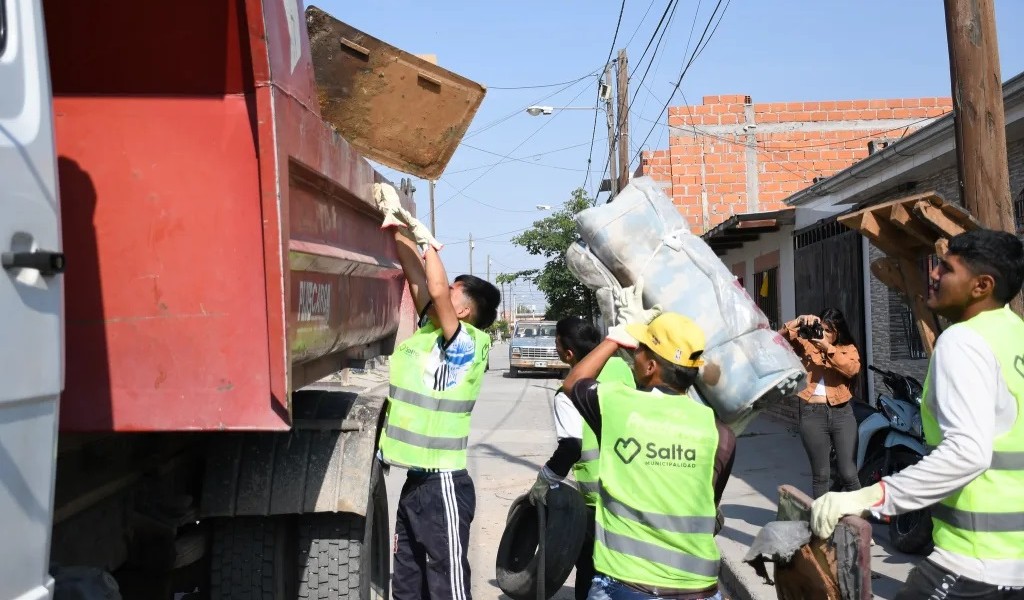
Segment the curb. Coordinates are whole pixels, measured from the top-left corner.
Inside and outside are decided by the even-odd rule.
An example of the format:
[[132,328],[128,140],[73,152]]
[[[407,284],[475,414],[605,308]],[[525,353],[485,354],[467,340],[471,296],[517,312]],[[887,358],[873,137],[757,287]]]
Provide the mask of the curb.
[[750,589],[749,584],[745,581],[746,577],[740,575],[740,569],[745,569],[749,571],[753,574],[752,568],[741,561],[723,556],[721,560],[721,568],[719,577],[720,581],[731,596],[727,597],[726,600],[774,600],[761,595],[756,594]]

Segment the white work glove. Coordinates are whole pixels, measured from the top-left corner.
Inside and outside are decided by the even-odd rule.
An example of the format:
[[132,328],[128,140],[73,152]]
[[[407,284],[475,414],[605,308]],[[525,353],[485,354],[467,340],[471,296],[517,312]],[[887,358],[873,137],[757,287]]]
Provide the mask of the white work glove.
[[560,485],[562,479],[545,465],[539,472],[536,480],[529,492],[529,498],[532,504],[537,505],[546,505],[546,496],[549,490],[556,488]]
[[851,492],[835,492],[827,493],[814,501],[811,508],[811,529],[818,538],[827,539],[832,535],[840,519],[848,515],[861,516],[872,508],[880,505],[885,497],[884,483],[880,482],[873,485]]
[[639,341],[627,332],[625,324],[610,327],[606,339],[613,341],[622,348],[629,350],[634,350],[639,347]]
[[373,183],[373,190],[374,196],[378,209],[383,213],[384,217],[381,229],[386,229],[392,227],[405,227],[403,221],[398,218],[398,214],[403,210],[397,191],[392,185],[385,183]]
[[623,325],[629,323],[639,323],[648,324],[663,311],[658,305],[645,310],[643,306],[643,292],[644,282],[642,278],[638,278],[634,285],[613,290],[613,296],[616,312],[615,325]]
[[429,229],[407,211],[402,205],[397,192],[394,187],[389,184],[374,183],[374,195],[379,209],[384,215],[384,220],[382,224],[382,229],[393,227],[403,228],[403,232],[416,242],[421,248],[432,247],[436,250],[440,250],[444,246],[434,238]]

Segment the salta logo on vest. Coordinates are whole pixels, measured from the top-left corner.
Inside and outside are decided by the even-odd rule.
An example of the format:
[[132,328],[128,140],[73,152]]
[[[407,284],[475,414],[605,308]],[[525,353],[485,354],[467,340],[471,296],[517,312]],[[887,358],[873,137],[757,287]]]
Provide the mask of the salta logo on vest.
[[1019,356],[1015,357],[1014,364],[1015,369],[1020,376],[1024,379],[1024,354]]
[[692,448],[687,448],[680,444],[675,444],[667,446],[660,446],[653,442],[643,444],[634,437],[628,438],[618,438],[614,445],[614,450],[619,459],[625,464],[631,464],[643,450],[646,464],[650,466],[683,467],[690,468],[694,466],[697,459],[696,450]]

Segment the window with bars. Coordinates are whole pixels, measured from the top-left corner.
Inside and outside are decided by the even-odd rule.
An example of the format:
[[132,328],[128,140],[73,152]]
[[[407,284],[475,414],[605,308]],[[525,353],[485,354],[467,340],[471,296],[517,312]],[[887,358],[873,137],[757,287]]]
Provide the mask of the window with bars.
[[769,320],[772,329],[778,330],[781,326],[780,304],[778,290],[778,268],[774,267],[754,274],[754,295],[756,304]]

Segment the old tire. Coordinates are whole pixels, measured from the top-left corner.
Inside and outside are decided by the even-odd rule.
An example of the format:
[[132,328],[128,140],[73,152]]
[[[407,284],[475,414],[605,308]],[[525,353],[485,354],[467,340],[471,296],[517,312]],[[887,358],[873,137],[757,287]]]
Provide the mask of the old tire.
[[328,599],[341,598],[365,600],[389,598],[390,568],[390,552],[387,496],[380,465],[375,461],[371,478],[371,490],[365,518],[349,513],[318,513],[299,516],[298,567],[298,599]]
[[512,378],[517,378],[519,374],[519,369],[515,367],[510,367],[509,370],[509,377]]
[[[496,578],[499,588],[513,600],[535,600],[537,596],[537,557],[539,534],[537,509],[530,502],[526,494],[516,499],[511,506],[506,526],[498,547],[496,562]],[[545,596],[550,597],[561,588],[574,567],[585,538],[587,523],[587,514],[584,500],[576,489],[568,485],[562,485],[548,492],[545,538]]]
[[210,600],[282,600],[294,598],[296,574],[291,518],[276,516],[272,517],[239,517],[218,519],[214,525],[211,554],[210,577]]

